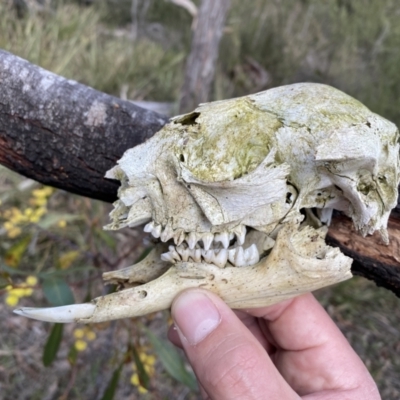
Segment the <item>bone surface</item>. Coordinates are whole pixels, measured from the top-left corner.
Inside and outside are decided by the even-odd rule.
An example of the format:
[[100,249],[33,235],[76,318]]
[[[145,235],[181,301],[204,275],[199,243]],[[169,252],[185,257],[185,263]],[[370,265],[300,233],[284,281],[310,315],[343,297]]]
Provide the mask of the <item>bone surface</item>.
[[[60,310],[60,322],[77,321],[85,323],[138,316],[170,307],[173,298],[183,289],[201,286],[218,294],[233,308],[261,307],[350,278],[351,260],[323,242],[334,209],[340,211],[352,219],[356,230],[363,236],[379,231],[384,242],[389,240],[386,228],[390,211],[397,203],[397,188],[399,181],[399,134],[395,125],[372,112],[358,101],[338,90],[322,84],[301,83],[272,89],[245,97],[203,104],[191,113],[176,117],[147,142],[127,151],[115,167],[107,173],[107,177],[120,180],[119,199],[114,205],[108,230],[144,225],[144,230],[157,241],[156,247],[145,261],[123,270],[104,273],[104,280],[126,288],[118,292],[94,299],[90,305],[74,306],[66,317],[65,309]],[[34,318],[45,319],[46,312],[54,322],[57,309],[36,310],[21,308],[17,313]]]

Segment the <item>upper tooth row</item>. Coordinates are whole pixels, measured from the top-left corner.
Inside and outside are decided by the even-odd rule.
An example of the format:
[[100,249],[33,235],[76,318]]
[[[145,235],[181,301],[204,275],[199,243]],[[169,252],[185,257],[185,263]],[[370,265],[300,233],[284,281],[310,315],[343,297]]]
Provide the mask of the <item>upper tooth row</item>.
[[152,234],[156,238],[160,238],[164,243],[173,237],[174,243],[178,246],[185,240],[192,251],[198,242],[202,241],[205,250],[209,250],[213,242],[222,244],[223,248],[227,249],[231,240],[236,236],[238,245],[244,245],[246,233],[246,228],[243,224],[236,227],[230,232],[223,232],[215,234],[215,235],[209,232],[205,233],[201,233],[191,232],[187,234],[182,230],[173,230],[168,224],[164,230],[163,230],[161,225],[157,224],[152,221],[144,226],[144,231]]
[[223,249],[207,250],[199,248],[191,249],[184,246],[179,246],[175,248],[174,246],[169,246],[169,252],[162,254],[160,259],[174,263],[182,261],[186,262],[189,261],[200,262],[203,260],[208,263],[212,263],[222,268],[225,267],[228,260],[233,266],[242,267],[256,264],[259,260],[259,253],[256,245],[253,244],[245,250],[241,246],[230,249]]

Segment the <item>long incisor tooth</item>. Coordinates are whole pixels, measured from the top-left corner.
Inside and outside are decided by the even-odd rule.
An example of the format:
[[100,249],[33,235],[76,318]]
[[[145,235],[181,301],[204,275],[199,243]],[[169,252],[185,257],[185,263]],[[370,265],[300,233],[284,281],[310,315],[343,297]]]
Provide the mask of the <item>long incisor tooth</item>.
[[251,246],[244,251],[244,257],[246,264],[246,266],[254,265],[254,264],[258,263],[259,259],[259,253],[256,245],[254,244],[251,245]]
[[195,232],[190,232],[186,240],[189,246],[189,249],[193,250],[194,249],[196,244],[197,244],[197,236]]
[[246,228],[244,225],[240,225],[236,227],[233,230],[237,238],[237,244],[239,245],[243,245],[245,241],[246,233]]
[[209,250],[212,243],[214,239],[214,235],[211,233],[204,233],[202,236],[203,245],[205,250]]
[[223,233],[216,234],[215,237],[215,241],[217,242],[221,242],[224,248],[227,249],[229,246],[229,242],[230,242],[229,238],[229,234],[226,232],[221,232]]
[[217,255],[216,253],[214,256],[214,258],[212,262],[217,266],[221,268],[224,268],[227,262],[228,256],[228,250],[226,249],[220,249],[220,250]]

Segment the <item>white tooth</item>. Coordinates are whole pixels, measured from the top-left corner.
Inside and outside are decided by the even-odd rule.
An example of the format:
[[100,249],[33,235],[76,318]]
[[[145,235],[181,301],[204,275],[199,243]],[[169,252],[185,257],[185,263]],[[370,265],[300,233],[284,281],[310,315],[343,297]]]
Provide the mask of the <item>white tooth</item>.
[[161,225],[155,225],[154,229],[151,232],[151,233],[155,238],[159,238],[161,233],[162,227]]
[[176,248],[176,250],[181,257],[182,261],[187,262],[189,258],[190,254],[190,250],[184,244]]
[[235,260],[236,248],[233,248],[228,250],[228,258],[229,262],[233,265],[235,265]]
[[228,250],[224,249],[221,249],[218,253],[217,255],[216,253],[213,262],[216,265],[221,268],[225,267],[228,257]]
[[149,223],[145,225],[144,230],[144,232],[150,233],[154,229],[155,225],[153,221],[149,222]]
[[180,261],[181,259],[180,255],[177,252],[174,246],[170,245],[172,246],[169,246],[169,252],[175,260]]
[[197,236],[195,232],[190,232],[186,240],[191,250],[195,248],[195,246],[197,243]]
[[236,234],[237,240],[238,245],[243,245],[245,241],[246,233],[246,228],[244,225],[240,225],[234,228],[234,233]]
[[201,262],[201,256],[202,250],[199,248],[197,248],[191,251],[191,256],[194,262]]
[[167,225],[163,231],[162,232],[160,236],[162,242],[166,242],[173,237],[174,232],[173,231],[170,225]]
[[214,235],[211,233],[204,233],[202,237],[202,239],[204,247],[205,250],[209,250],[212,243],[214,239]]
[[204,259],[207,263],[212,263],[214,258],[214,251],[212,250],[202,250],[202,252],[201,253]]
[[179,255],[182,256],[183,251],[186,249],[186,245],[185,244],[181,244],[183,245],[178,246],[177,245],[175,249]]
[[27,317],[38,320],[59,323],[65,323],[74,322],[78,319],[82,319],[91,318],[95,310],[96,305],[89,303],[84,303],[82,304],[76,304],[64,306],[48,308],[36,308],[24,307],[13,310],[14,313]]
[[176,263],[176,261],[173,256],[170,252],[165,253],[161,254],[161,260],[173,263]]
[[217,242],[221,242],[224,248],[227,249],[229,246],[229,236],[227,232],[223,232],[215,235],[215,241]]
[[185,239],[185,234],[183,230],[181,229],[179,229],[174,232],[174,243],[178,246],[182,244],[182,243]]
[[234,233],[230,232],[229,235],[229,239],[230,241],[234,239],[235,236]]
[[241,267],[245,266],[246,262],[245,264],[244,252],[243,247],[237,247],[236,250],[235,258],[234,263],[236,267]]
[[251,246],[244,251],[244,257],[246,261],[246,266],[248,266],[256,264],[259,260],[259,253],[256,245],[254,244],[251,245]]
[[187,262],[189,260],[190,254],[191,253],[190,249],[185,249],[182,256],[182,261]]

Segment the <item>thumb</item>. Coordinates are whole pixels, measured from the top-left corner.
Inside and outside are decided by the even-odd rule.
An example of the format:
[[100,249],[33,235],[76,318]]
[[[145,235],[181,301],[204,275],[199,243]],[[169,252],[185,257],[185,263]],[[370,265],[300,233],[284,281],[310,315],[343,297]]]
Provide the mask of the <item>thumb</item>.
[[275,399],[299,399],[298,395],[293,391],[276,369],[264,348],[223,301],[212,293],[204,290],[193,289],[182,292],[174,301],[172,307],[172,314],[182,345],[200,383],[210,398],[219,400],[228,399],[258,399],[262,398]]

